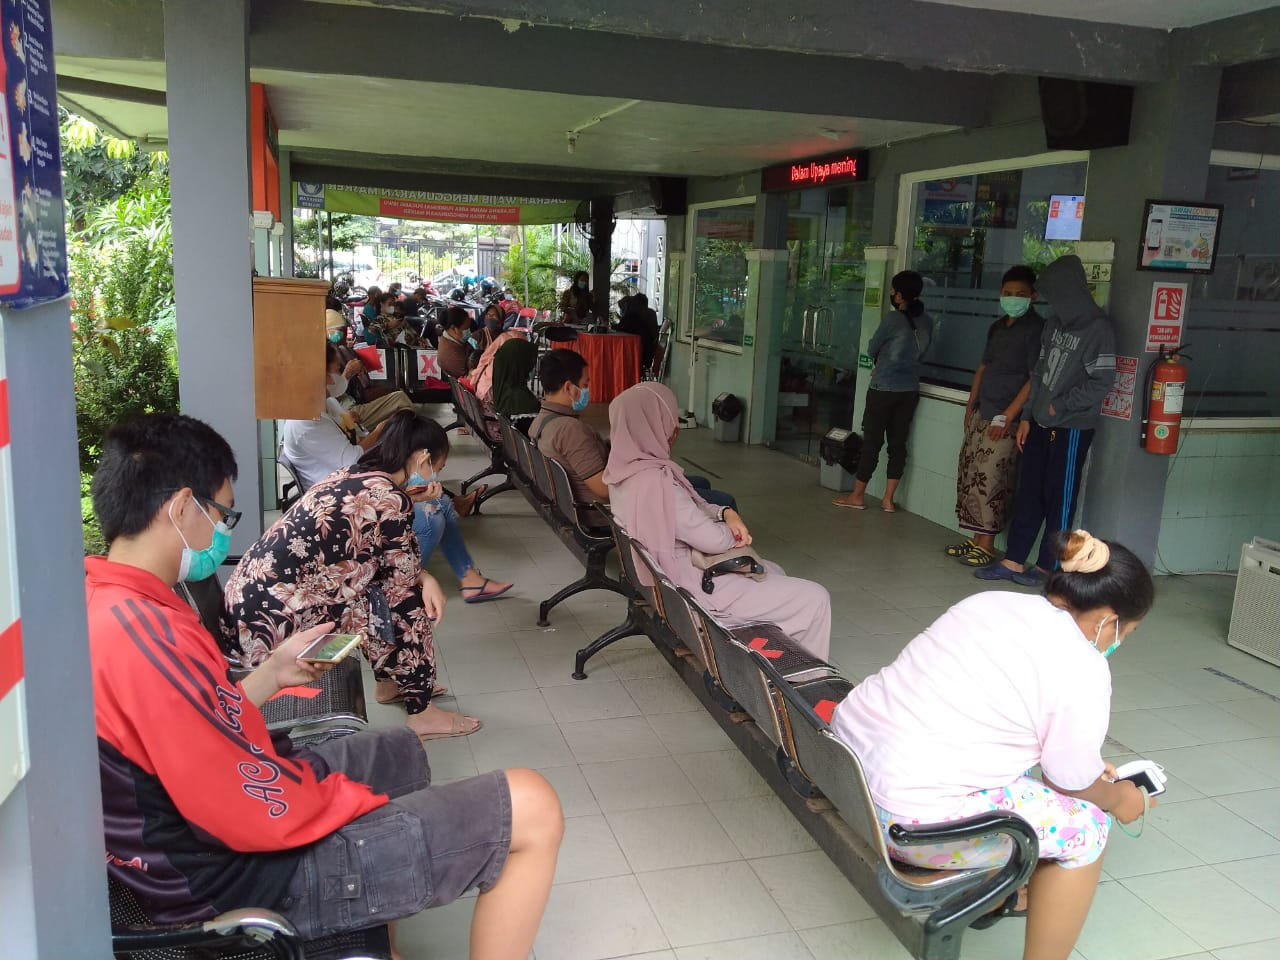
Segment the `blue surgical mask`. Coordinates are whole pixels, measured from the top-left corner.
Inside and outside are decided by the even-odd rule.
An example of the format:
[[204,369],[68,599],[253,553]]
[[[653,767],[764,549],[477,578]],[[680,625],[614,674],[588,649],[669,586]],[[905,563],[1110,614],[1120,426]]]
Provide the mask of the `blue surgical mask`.
[[430,478],[425,478],[416,470],[406,479],[406,488],[410,488],[424,486],[436,481],[438,474],[433,468]]
[[342,341],[342,330],[336,330],[329,334],[329,341],[336,344]]
[[466,338],[466,342],[474,349],[478,349],[478,344],[476,338],[470,335]]
[[196,506],[214,528],[210,545],[200,551],[191,548],[181,530],[172,517],[172,502],[169,509],[169,517],[184,545],[178,573],[179,580],[190,582],[202,581],[212,577],[228,555],[231,543],[230,530],[223,521],[215,522],[198,502]]
[[590,394],[589,387],[582,387],[578,396],[573,402],[572,409],[576,412],[580,412],[586,409],[590,401]]
[[1030,308],[1031,303],[1031,299],[1027,297],[1011,296],[1000,296],[1000,306],[1005,315],[1015,319],[1024,316]]
[[585,281],[577,281],[577,289],[585,291],[588,287],[588,283]]

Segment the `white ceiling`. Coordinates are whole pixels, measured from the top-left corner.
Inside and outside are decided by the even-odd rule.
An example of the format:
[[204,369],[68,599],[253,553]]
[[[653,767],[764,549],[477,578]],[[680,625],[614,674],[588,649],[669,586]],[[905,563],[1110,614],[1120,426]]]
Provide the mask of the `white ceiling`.
[[924,0],[924,2],[989,10],[999,10],[1080,20],[1169,29],[1194,26],[1217,20],[1279,6],[1278,0]]
[[[283,147],[540,166],[645,175],[706,176],[724,175],[792,159],[905,140],[951,129],[943,125],[709,107],[441,83],[254,70],[251,78],[266,84]],[[164,64],[64,57],[58,61],[59,74],[150,89],[164,89]],[[164,108],[71,97],[103,115],[132,135],[162,143],[167,137],[167,116]],[[566,132],[579,128],[574,155],[568,153]]]

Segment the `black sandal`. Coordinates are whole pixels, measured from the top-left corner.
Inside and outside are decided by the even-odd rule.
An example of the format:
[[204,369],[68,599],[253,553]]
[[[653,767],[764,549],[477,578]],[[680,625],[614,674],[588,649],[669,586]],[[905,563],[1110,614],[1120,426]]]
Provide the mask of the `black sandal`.
[[1014,917],[1026,919],[1027,910],[1017,910],[1018,892],[1014,892],[999,908],[979,918],[969,925],[972,930],[984,930],[993,926],[1005,917]]

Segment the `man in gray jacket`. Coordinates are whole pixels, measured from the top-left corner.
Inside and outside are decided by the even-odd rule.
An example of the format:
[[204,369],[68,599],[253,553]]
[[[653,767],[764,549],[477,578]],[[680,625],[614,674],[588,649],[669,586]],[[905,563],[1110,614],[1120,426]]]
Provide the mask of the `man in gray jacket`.
[[[1039,358],[1032,372],[1028,407],[1031,415],[1020,423],[1016,438],[1022,457],[1018,488],[1005,559],[977,569],[974,576],[984,580],[1010,580],[1026,586],[1041,585],[1056,561],[1045,545],[1053,532],[1072,527],[1083,469],[1103,402],[1115,379],[1114,331],[1106,314],[1093,300],[1080,259],[1070,254],[1053,262],[1041,273],[1036,286],[1041,299],[1048,302],[1054,313],[1044,325]],[[1043,526],[1044,534],[1035,568],[1027,569],[1024,564]]]

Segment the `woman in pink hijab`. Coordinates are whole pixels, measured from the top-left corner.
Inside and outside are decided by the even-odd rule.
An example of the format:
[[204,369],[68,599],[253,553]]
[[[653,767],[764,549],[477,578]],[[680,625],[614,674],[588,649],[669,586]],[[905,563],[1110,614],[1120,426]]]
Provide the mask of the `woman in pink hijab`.
[[689,484],[682,470],[669,457],[678,432],[677,398],[667,387],[655,382],[643,382],[625,390],[609,406],[611,452],[602,478],[608,486],[613,514],[626,531],[652,554],[661,569],[673,582],[689,591],[727,627],[762,621],[775,623],[810,654],[825,660],[829,655],[831,619],[830,597],[824,587],[814,582],[786,576],[781,567],[766,560],[768,575],[764,582],[730,574],[718,577],[712,595],[701,590],[701,572],[692,564],[691,548],[712,555],[752,543],[751,535],[736,510],[708,505]]
[[524,337],[511,332],[503,332],[496,336],[484,351],[471,375],[471,382],[474,386],[474,392],[481,402],[486,418],[486,430],[495,441],[501,438],[497,420],[497,414],[493,402],[493,367],[496,354],[501,346],[508,341]]

